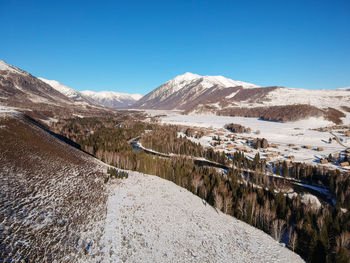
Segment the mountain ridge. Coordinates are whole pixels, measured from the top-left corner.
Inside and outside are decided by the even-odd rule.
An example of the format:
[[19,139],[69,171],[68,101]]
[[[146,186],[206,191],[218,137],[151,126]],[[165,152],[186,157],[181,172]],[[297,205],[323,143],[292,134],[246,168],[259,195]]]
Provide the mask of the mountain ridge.
[[55,80],[48,80],[44,78],[39,77],[38,79],[44,82],[52,87],[56,90],[69,98],[80,101],[84,101],[100,106],[111,108],[124,108],[130,106],[143,96],[140,94],[133,94],[123,93],[111,91],[102,91],[98,92],[86,90],[80,92],[73,89]]

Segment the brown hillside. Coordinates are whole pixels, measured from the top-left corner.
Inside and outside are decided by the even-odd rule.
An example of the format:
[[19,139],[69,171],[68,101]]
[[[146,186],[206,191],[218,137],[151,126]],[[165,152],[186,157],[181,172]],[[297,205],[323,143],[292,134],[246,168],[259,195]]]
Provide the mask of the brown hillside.
[[0,204],[0,216],[1,220],[0,239],[0,258],[6,262],[19,262],[23,260],[27,262],[75,262],[77,258],[84,258],[84,253],[89,241],[91,246],[97,246],[101,233],[95,233],[95,224],[104,219],[106,209],[105,204],[107,198],[104,187],[104,167],[100,165],[91,157],[57,139],[23,116],[15,116],[10,113],[5,116],[0,116],[0,191],[1,195]]

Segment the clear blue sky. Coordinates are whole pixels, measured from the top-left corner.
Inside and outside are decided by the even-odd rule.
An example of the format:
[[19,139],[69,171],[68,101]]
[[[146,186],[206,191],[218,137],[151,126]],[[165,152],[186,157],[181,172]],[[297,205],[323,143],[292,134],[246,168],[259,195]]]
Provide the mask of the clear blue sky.
[[91,1],[59,0],[32,1],[0,0],[0,58],[37,76],[57,80],[77,90],[112,90],[122,92],[146,94],[164,82],[180,74],[191,72],[203,75],[223,75],[230,78],[254,83],[262,86],[277,85],[289,87],[315,89],[332,89],[350,86],[350,1],[296,0],[260,1],[166,1]]

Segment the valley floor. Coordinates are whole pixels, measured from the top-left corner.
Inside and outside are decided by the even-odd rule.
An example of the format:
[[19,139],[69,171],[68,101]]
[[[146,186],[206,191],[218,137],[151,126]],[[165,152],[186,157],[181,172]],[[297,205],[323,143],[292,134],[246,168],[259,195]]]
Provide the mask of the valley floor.
[[[321,118],[311,118],[307,120],[303,120],[285,123],[260,120],[256,118],[234,117],[210,115],[183,115],[178,112],[172,111],[146,111],[151,115],[161,115],[160,121],[167,124],[188,126],[193,127],[201,127],[205,132],[210,131],[214,131],[199,139],[187,138],[206,147],[210,147],[210,143],[212,139],[219,131],[223,134],[221,138],[226,140],[231,133],[224,128],[225,124],[233,123],[242,125],[251,129],[252,133],[247,133],[237,134],[238,139],[233,143],[240,147],[246,146],[246,139],[262,138],[266,138],[268,142],[277,145],[277,149],[273,148],[268,148],[265,155],[261,150],[249,149],[252,151],[246,155],[253,158],[258,151],[263,158],[267,153],[277,153],[277,157],[271,159],[271,161],[279,161],[288,159],[288,156],[293,156],[297,162],[303,162],[311,164],[316,164],[322,159],[327,158],[330,154],[335,155],[339,154],[347,148],[350,148],[350,139],[342,134],[335,130],[331,133],[327,131],[318,131],[314,129],[334,125],[334,124]],[[328,144],[329,139],[335,135],[339,137],[342,145],[334,140]],[[324,166],[343,169],[350,169],[350,167],[341,167],[329,163]],[[350,115],[343,119],[344,124],[350,125]],[[318,147],[322,148],[322,151],[316,151]],[[306,146],[311,148],[304,148]],[[228,153],[231,151],[224,151]]]

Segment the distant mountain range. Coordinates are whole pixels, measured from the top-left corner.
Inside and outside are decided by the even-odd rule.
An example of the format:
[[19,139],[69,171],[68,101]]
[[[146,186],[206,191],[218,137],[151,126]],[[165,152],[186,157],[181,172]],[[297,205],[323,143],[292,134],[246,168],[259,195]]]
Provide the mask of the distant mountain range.
[[346,88],[334,90],[306,90],[274,86],[270,87],[261,87],[257,85],[240,81],[236,81],[220,76],[202,76],[191,73],[186,73],[168,81],[146,95],[120,93],[109,91],[100,92],[86,91],[79,92],[56,81],[37,78],[22,70],[8,64],[0,59],[0,103],[11,106],[33,109],[49,110],[53,107],[61,107],[65,111],[72,108],[76,110],[107,110],[113,108],[172,110],[181,110],[186,114],[208,114],[253,117],[277,121],[292,121],[314,117],[323,117],[336,123],[342,123],[342,119],[350,113],[350,88]]
[[75,100],[79,100],[83,99],[93,104],[105,107],[112,108],[125,108],[130,106],[134,104],[138,100],[143,96],[140,94],[133,94],[121,93],[110,91],[106,91],[96,92],[87,90],[79,92],[62,84],[57,81],[53,80],[49,80],[42,78],[38,78],[42,81],[48,84],[55,89],[64,95]]

